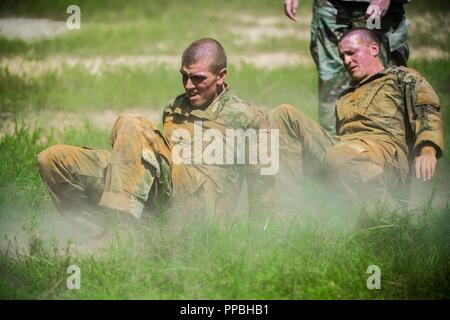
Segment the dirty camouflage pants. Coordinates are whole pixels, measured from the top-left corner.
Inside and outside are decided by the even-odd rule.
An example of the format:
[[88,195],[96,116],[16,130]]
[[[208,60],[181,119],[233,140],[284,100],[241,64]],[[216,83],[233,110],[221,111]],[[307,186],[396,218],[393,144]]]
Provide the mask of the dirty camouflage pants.
[[[335,134],[335,104],[340,94],[349,85],[350,77],[345,70],[337,48],[338,41],[344,30],[356,27],[366,27],[365,13],[368,3],[360,2],[349,2],[326,0],[315,0],[313,10],[313,16],[311,24],[311,38],[310,49],[319,75],[319,117],[320,123],[330,134]],[[386,47],[382,48],[382,59],[385,65],[406,65],[409,53],[408,46],[406,40],[409,23],[404,13],[403,5],[391,3],[391,7],[381,21],[381,30],[385,36],[385,43]]]
[[280,139],[280,168],[277,178],[277,189],[283,198],[282,200],[289,208],[296,208],[302,205],[302,186],[305,176],[314,178],[327,190],[332,192],[333,200],[337,200],[339,194],[343,201],[352,205],[380,200],[390,202],[394,199],[402,199],[400,186],[402,181],[398,169],[390,165],[388,160],[376,143],[363,139],[357,139],[344,141],[341,137],[332,136],[317,123],[292,106],[288,105],[281,105],[271,111],[268,116],[272,128],[279,129]]
[[[164,156],[168,154],[168,147],[152,123],[145,118],[137,115],[122,115],[117,120],[112,130],[110,140],[112,147],[112,151],[96,150],[84,147],[79,147],[64,145],[55,145],[44,150],[37,156],[42,179],[46,184],[52,199],[59,212],[89,232],[96,232],[107,226],[111,219],[112,212],[119,212],[128,214],[132,217],[139,218],[142,214],[145,205],[152,201],[158,201],[162,198],[170,196],[171,189],[170,180],[170,171],[168,162]],[[154,197],[158,192],[158,200]]]

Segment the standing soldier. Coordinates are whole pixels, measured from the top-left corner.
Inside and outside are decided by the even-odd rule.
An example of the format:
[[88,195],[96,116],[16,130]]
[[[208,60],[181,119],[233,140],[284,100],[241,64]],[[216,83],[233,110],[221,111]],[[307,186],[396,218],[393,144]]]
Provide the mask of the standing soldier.
[[[311,24],[311,37],[310,48],[319,76],[319,122],[329,133],[334,134],[336,129],[335,105],[340,94],[348,87],[350,79],[339,56],[338,47],[338,41],[345,30],[358,27],[379,28],[384,36],[382,50],[382,61],[385,66],[401,65],[406,66],[409,54],[407,42],[407,34],[409,22],[405,15],[403,5],[410,0],[315,0],[313,7],[313,16]],[[297,21],[297,14],[298,0],[284,0],[284,9],[287,16],[292,20]],[[379,25],[376,21],[381,18]]]

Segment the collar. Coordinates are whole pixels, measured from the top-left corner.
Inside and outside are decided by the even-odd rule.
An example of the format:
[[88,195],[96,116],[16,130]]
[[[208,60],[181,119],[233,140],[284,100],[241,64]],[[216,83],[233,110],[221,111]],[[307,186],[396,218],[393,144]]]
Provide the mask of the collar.
[[231,97],[231,93],[228,85],[224,82],[224,89],[221,93],[210,105],[203,109],[192,109],[186,94],[183,100],[183,104],[182,108],[184,112],[183,113],[184,115],[189,117],[191,115],[196,117],[200,119],[210,120],[214,120],[216,119],[226,103]]
[[353,79],[350,83],[350,85],[349,89],[355,89],[367,83],[371,82],[388,74],[396,67],[388,67],[390,68],[386,68],[371,76],[359,82],[353,81]]

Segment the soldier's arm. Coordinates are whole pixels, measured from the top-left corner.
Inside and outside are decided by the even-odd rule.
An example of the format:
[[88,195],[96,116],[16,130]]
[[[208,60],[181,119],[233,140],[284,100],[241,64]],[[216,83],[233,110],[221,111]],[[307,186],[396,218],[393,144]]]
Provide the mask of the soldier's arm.
[[165,120],[170,113],[172,113],[173,109],[173,107],[174,103],[177,98],[174,98],[167,103],[163,109],[162,118],[162,124],[164,124]]
[[298,20],[297,13],[298,4],[298,0],[283,0],[283,5],[286,16],[290,19],[294,21],[296,21]]
[[366,15],[366,19],[370,17],[374,17],[378,15],[382,17],[385,15],[389,8],[391,0],[371,0],[366,12],[365,17]]
[[414,123],[415,127],[416,138],[413,150],[416,156],[415,161],[415,174],[417,179],[429,180],[434,176],[437,158],[441,157],[444,145],[443,134],[443,123],[439,100],[437,95],[432,87],[423,77],[419,77],[416,86],[416,94],[414,106],[414,111],[416,118]]
[[430,180],[434,175],[437,161],[436,156],[436,149],[431,146],[422,146],[419,156],[415,158],[415,174],[417,179],[421,179],[424,181]]

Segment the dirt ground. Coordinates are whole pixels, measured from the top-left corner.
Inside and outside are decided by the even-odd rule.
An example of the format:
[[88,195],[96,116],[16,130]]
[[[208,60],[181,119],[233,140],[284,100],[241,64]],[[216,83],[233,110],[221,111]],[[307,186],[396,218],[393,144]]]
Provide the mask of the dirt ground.
[[[20,57],[6,58],[0,58],[0,67],[9,69],[10,73],[26,76],[34,76],[50,71],[58,71],[65,67],[81,66],[93,74],[98,74],[105,70],[123,66],[140,68],[144,66],[159,65],[164,65],[170,68],[178,68],[180,56],[172,55],[124,55],[111,57],[107,56],[95,56],[83,58],[71,56],[53,56],[40,60],[26,60]],[[270,40],[270,38],[285,38],[309,40],[309,26],[310,16],[301,17],[298,23],[293,23],[282,16],[275,16],[255,17],[247,15],[236,15],[236,24],[229,29],[234,34],[236,44],[241,45],[248,43],[258,43]],[[55,37],[63,33],[67,30],[64,22],[44,19],[12,18],[0,19],[0,35],[12,38],[17,38],[27,41],[35,41],[45,38]],[[240,55],[229,54],[231,60],[238,67],[245,63],[261,69],[276,69],[288,66],[313,65],[313,60],[308,54],[292,53],[281,50],[277,52],[260,52],[252,54]],[[425,28],[429,30],[430,36],[437,41],[447,41],[446,36],[450,27],[450,20],[448,14],[444,14],[437,19],[426,15],[412,17],[410,33],[421,31]],[[449,54],[438,46],[423,46],[411,48],[411,59],[432,59],[448,58]]]
[[66,23],[62,21],[54,21],[46,19],[17,18],[16,18],[2,18],[0,21],[0,35],[10,38],[18,38],[27,41],[34,41],[52,37],[59,35],[67,31]]
[[[69,127],[83,125],[87,120],[94,126],[101,129],[110,130],[112,127],[117,116],[122,113],[137,113],[143,115],[157,125],[161,122],[162,110],[158,110],[154,108],[143,108],[139,109],[135,109],[96,111],[87,111],[82,113],[62,111],[51,111],[47,110],[38,112],[34,111],[27,112],[22,115],[19,122],[32,130],[38,126],[39,126],[47,130],[53,129],[57,131],[62,131]],[[15,122],[14,115],[10,113],[2,113],[0,116],[0,139],[5,135],[14,133],[15,127]],[[44,142],[45,136],[43,136],[41,142]]]

